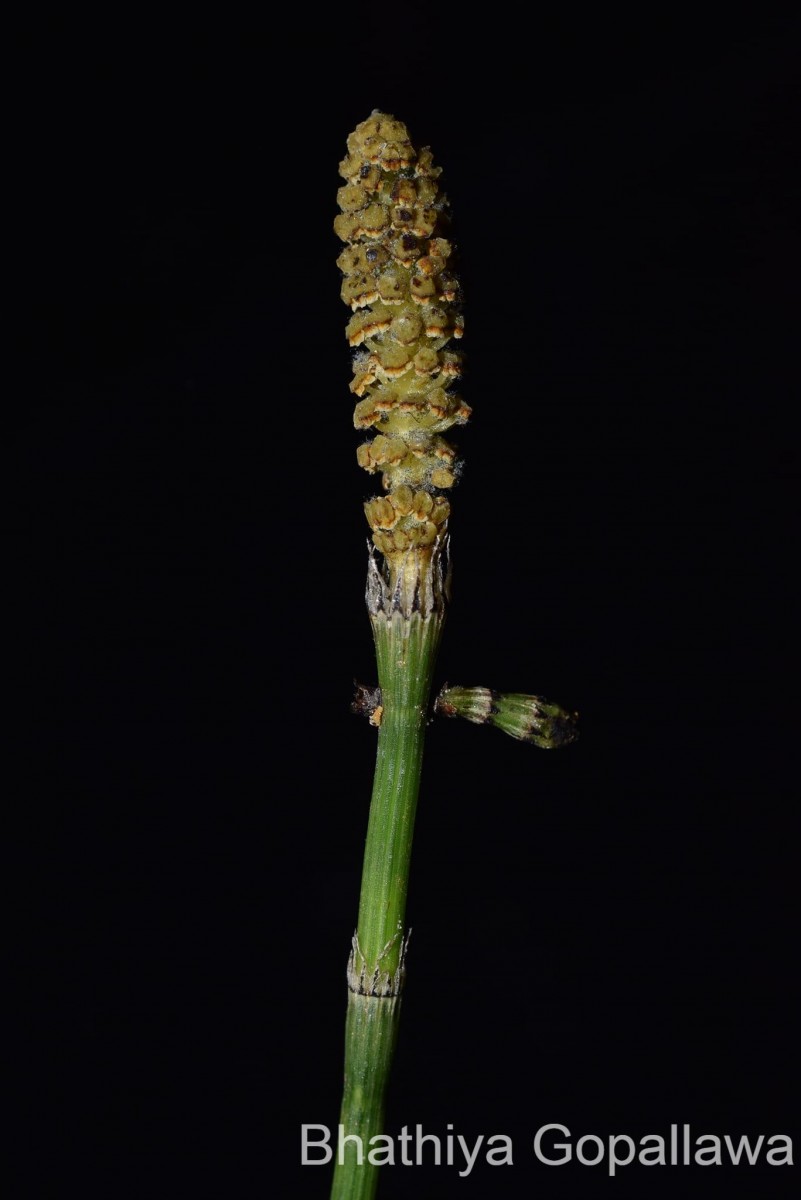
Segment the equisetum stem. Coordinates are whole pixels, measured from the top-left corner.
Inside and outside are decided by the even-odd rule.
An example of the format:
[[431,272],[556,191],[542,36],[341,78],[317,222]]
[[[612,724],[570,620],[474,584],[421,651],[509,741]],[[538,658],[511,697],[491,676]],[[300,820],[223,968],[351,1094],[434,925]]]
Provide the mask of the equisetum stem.
[[336,1155],[331,1200],[372,1200],[376,1193],[379,1166],[368,1161],[369,1139],[383,1130],[385,1092],[397,1037],[400,996],[381,997],[360,995],[350,991],[348,998],[346,1029],[345,1079],[340,1122],[344,1136],[356,1135],[361,1139],[359,1143],[344,1140],[341,1160],[339,1156],[337,1137],[334,1151]]
[[333,227],[344,245],[337,262],[343,273],[341,296],[352,312],[345,333],[353,350],[354,426],[368,437],[357,449],[357,461],[371,475],[378,474],[385,495],[371,497],[363,507],[382,566],[371,549],[366,596],[376,648],[381,704],[371,718],[379,727],[376,769],[365,852],[358,923],[348,970],[349,993],[342,1126],[346,1137],[344,1161],[335,1165],[333,1200],[359,1200],[375,1195],[378,1165],[367,1161],[370,1139],[382,1133],[384,1097],[397,1031],[407,937],[404,927],[410,858],[432,674],[444,616],[447,587],[448,493],[457,481],[461,465],[444,433],[468,420],[471,410],[454,388],[461,373],[461,357],[454,347],[463,334],[460,281],[454,269],[447,200],[438,182],[441,171],[427,146],[416,150],[402,121],[376,110],[347,137],[347,154],[338,167],[345,182],[336,192],[340,210]]
[[[336,261],[343,273],[341,296],[352,312],[345,333],[354,352],[351,391],[356,397],[353,424],[368,436],[357,449],[357,461],[370,475],[379,475],[385,495],[372,497],[363,505],[372,534],[366,597],[376,649],[381,704],[364,688],[358,707],[369,705],[370,722],[379,726],[377,760],[365,851],[358,923],[349,964],[344,1091],[331,1200],[367,1200],[374,1196],[381,1157],[385,1094],[397,1033],[408,937],[404,925],[413,832],[432,675],[448,597],[449,492],[462,471],[456,448],[443,435],[468,420],[471,411],[456,389],[463,361],[455,346],[464,334],[460,282],[454,268],[448,202],[438,183],[441,171],[427,146],[416,151],[401,120],[376,110],[348,136],[334,230],[345,245]],[[567,744],[575,738],[575,715],[540,697],[473,687],[444,687],[437,702],[439,712],[498,727],[517,739],[548,749]]]
[[426,617],[414,612],[408,618],[396,611],[387,618],[380,614],[372,619],[382,703],[373,794],[365,850],[358,927],[358,944],[369,974],[376,970],[395,974],[400,960],[414,820],[418,793],[432,672],[442,624],[442,613],[433,613]]
[[404,924],[410,860],[432,674],[444,616],[440,608],[428,613],[395,611],[371,613],[382,701],[376,767],[364,860],[358,926],[348,970],[349,987],[343,1100],[340,1121],[344,1135],[357,1135],[360,1141],[344,1142],[343,1162],[336,1162],[331,1200],[368,1200],[375,1195],[379,1168],[367,1160],[371,1137],[383,1132],[385,1094],[397,1034],[406,942]]

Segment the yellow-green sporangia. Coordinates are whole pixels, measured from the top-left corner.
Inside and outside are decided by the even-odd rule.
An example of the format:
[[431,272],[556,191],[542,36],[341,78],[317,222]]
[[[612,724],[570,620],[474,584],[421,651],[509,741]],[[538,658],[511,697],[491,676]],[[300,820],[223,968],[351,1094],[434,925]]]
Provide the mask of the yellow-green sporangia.
[[370,473],[379,473],[387,495],[374,497],[364,505],[374,544],[386,557],[391,583],[410,582],[430,561],[434,546],[444,540],[450,508],[447,495],[460,470],[453,447],[443,434],[467,420],[471,411],[457,392],[462,360],[455,347],[463,332],[459,281],[452,267],[453,248],[448,236],[448,205],[438,183],[440,172],[428,148],[415,151],[404,123],[376,111],[348,137],[348,154],[339,166],[345,181],[337,196],[341,212],[335,220],[335,231],[346,244],[337,261],[344,275],[341,296],[353,311],[345,333],[355,350],[351,390],[357,398],[353,424],[371,435],[358,447],[358,462]]

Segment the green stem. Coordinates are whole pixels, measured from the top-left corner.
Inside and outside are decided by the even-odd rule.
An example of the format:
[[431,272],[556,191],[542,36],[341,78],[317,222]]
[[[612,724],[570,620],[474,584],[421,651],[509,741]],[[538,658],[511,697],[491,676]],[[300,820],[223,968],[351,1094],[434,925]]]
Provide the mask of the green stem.
[[378,1167],[367,1160],[371,1138],[383,1131],[385,1092],[397,1035],[405,949],[404,925],[413,830],[419,786],[431,681],[444,615],[439,605],[425,613],[390,606],[390,612],[371,610],[383,709],[379,729],[376,769],[365,850],[358,926],[348,971],[349,993],[346,1033],[345,1076],[340,1122],[343,1136],[357,1135],[360,1141],[344,1142],[342,1162],[337,1158],[331,1200],[369,1200],[376,1192]]
[[376,970],[394,973],[399,965],[415,813],[419,789],[426,721],[433,666],[441,627],[441,614],[434,613],[424,618],[417,612],[408,618],[396,611],[387,619],[382,614],[372,619],[383,709],[379,729],[376,769],[365,850],[358,927],[359,945],[369,972]]
[[342,1108],[340,1118],[341,1138],[357,1135],[359,1142],[342,1140],[342,1158],[338,1157],[340,1137],[333,1139],[336,1156],[331,1200],[373,1200],[378,1182],[378,1166],[368,1161],[370,1138],[383,1131],[386,1087],[397,1037],[401,997],[397,996],[366,996],[349,991],[346,1025],[345,1076]]

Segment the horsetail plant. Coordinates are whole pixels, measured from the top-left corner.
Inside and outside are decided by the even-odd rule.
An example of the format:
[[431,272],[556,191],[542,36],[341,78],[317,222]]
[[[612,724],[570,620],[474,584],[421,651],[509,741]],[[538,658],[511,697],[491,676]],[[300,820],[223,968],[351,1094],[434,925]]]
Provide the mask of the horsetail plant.
[[[466,422],[471,412],[454,388],[461,373],[461,357],[453,347],[463,334],[459,281],[452,267],[453,248],[447,234],[448,207],[429,148],[414,150],[404,123],[377,110],[348,137],[335,231],[346,245],[337,261],[344,275],[341,296],[353,312],[346,330],[353,356],[354,425],[373,434],[357,450],[358,463],[370,473],[380,473],[385,494],[369,499],[364,507],[372,535],[365,595],[376,649],[378,688],[361,690],[356,706],[378,727],[377,758],[365,850],[357,927],[349,960],[344,1089],[340,1121],[346,1139],[335,1166],[332,1200],[368,1200],[376,1194],[378,1166],[368,1148],[382,1132],[386,1086],[396,1041],[408,941],[405,916],[411,848],[433,671],[449,597],[448,528],[450,505],[447,494],[458,478],[460,463],[443,433]],[[542,699],[518,694],[503,696],[484,688],[444,688],[437,699],[436,711],[498,726],[518,738],[549,749],[575,738],[575,716]]]

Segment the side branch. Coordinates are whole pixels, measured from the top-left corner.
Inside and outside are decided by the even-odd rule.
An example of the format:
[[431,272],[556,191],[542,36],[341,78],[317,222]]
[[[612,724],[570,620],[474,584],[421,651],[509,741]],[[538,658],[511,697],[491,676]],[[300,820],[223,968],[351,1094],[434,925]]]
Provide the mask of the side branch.
[[476,724],[488,724],[500,729],[514,738],[545,749],[562,748],[578,738],[578,713],[571,712],[550,701],[534,695],[514,693],[502,693],[483,687],[451,687],[445,684],[435,701],[435,711],[449,717],[462,717]]

